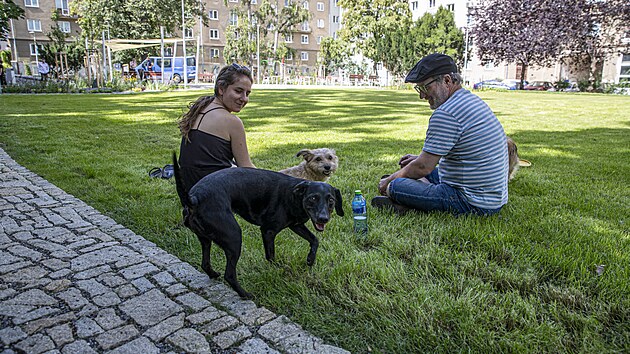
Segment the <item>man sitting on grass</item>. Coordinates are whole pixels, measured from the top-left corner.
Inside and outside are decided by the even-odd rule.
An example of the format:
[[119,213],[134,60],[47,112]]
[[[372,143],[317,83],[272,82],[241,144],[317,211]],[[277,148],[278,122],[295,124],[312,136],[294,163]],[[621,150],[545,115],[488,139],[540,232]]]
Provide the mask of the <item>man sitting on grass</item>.
[[399,162],[401,169],[381,179],[378,187],[381,195],[372,199],[372,206],[378,208],[390,208],[400,213],[413,209],[424,211],[445,211],[457,214],[491,215],[497,213],[508,200],[507,178],[508,172],[508,155],[506,137],[502,126],[492,111],[480,98],[461,86],[462,79],[452,58],[446,55],[436,53],[427,56],[418,62],[406,77],[405,82],[417,83],[414,87],[422,99],[427,99],[434,112],[430,117],[424,145],[420,155],[404,155]]

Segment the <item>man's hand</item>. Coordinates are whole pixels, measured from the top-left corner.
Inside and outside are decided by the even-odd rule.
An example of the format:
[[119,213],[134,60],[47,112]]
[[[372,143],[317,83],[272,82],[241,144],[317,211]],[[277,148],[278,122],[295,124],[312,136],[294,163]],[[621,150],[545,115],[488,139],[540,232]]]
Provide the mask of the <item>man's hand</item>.
[[409,164],[411,161],[415,160],[418,156],[419,155],[406,154],[400,158],[399,163],[400,167],[402,168]]

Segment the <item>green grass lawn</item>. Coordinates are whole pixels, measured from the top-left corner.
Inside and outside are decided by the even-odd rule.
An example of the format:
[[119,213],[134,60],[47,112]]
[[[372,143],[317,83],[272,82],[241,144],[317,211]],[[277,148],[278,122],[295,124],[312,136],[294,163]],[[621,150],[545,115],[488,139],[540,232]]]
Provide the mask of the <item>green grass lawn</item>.
[[[285,315],[328,342],[355,352],[403,353],[416,352],[630,352],[630,97],[592,94],[520,92],[478,92],[497,114],[507,133],[517,142],[521,158],[531,161],[532,167],[522,168],[510,185],[510,203],[495,217],[455,217],[444,214],[410,214],[402,217],[369,209],[369,237],[357,240],[352,232],[350,202],[354,189],[362,189],[368,200],[377,194],[378,177],[394,170],[401,154],[420,152],[431,110],[413,91],[379,90],[255,90],[240,117],[244,120],[252,161],[260,168],[278,170],[298,163],[295,153],[303,148],[329,147],[337,150],[341,167],[329,182],[343,192],[346,218],[334,217],[320,238],[319,258],[311,269],[306,265],[307,243],[287,229],[277,237],[276,264],[266,262],[258,230],[243,221],[244,245],[237,272],[244,288],[254,294],[258,304]],[[201,95],[202,91],[126,95],[0,95],[0,144],[16,161],[168,251],[198,267],[202,256],[195,236],[180,225],[180,210],[173,180],[150,179],[146,173],[153,167],[170,163],[170,154],[180,147],[176,119],[188,103]],[[222,272],[225,263],[221,249],[213,248],[213,265]],[[604,265],[603,273],[596,272],[597,265]]]

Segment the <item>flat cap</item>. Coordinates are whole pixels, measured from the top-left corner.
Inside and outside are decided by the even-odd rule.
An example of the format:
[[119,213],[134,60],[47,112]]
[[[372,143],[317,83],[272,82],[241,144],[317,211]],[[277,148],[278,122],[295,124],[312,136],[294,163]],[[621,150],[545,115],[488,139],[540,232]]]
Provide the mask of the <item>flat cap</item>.
[[408,74],[405,79],[405,82],[414,83],[419,83],[432,76],[441,74],[456,73],[458,72],[457,66],[452,58],[448,55],[437,53],[428,55],[419,61]]

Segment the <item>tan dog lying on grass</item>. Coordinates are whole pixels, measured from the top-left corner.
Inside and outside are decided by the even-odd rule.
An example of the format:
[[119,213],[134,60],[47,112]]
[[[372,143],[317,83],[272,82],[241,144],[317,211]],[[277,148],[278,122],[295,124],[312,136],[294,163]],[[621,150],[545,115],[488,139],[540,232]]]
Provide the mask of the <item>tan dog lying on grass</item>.
[[511,181],[514,177],[519,167],[527,167],[532,166],[530,162],[526,160],[521,160],[518,155],[517,147],[514,141],[509,137],[507,137],[507,141],[509,162],[508,181]]
[[326,181],[336,170],[338,166],[338,159],[335,150],[327,148],[307,149],[300,150],[296,155],[296,157],[303,157],[304,160],[299,165],[278,171],[281,173],[300,178],[315,181]]

